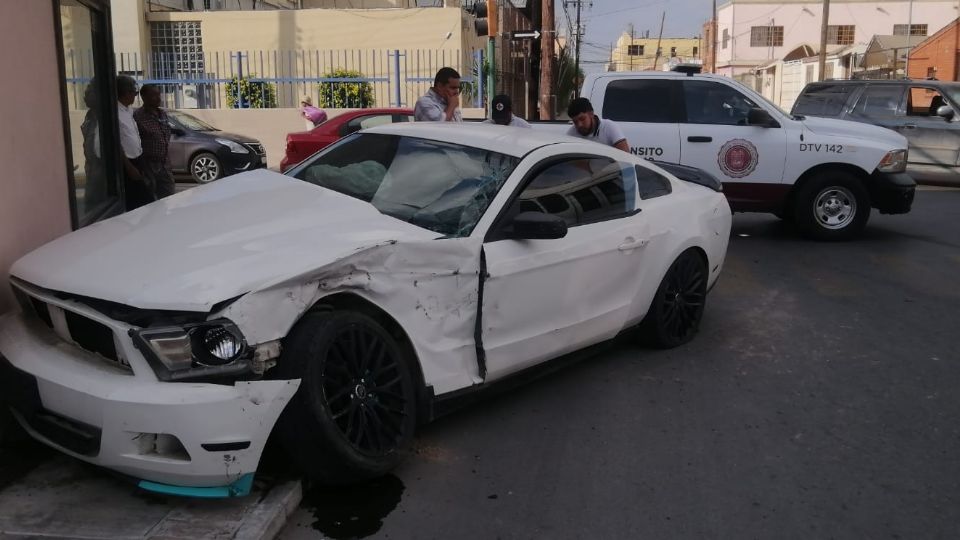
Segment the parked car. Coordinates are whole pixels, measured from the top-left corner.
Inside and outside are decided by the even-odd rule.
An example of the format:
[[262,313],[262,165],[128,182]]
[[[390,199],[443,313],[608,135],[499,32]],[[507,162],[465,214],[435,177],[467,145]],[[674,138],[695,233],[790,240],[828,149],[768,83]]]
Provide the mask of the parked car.
[[167,111],[172,134],[169,150],[169,157],[173,174],[188,174],[198,183],[207,183],[229,175],[260,168],[266,167],[267,161],[263,145],[256,139],[246,136],[222,131],[191,115],[178,111]]
[[659,347],[675,347],[693,338],[703,317],[706,296],[723,268],[731,225],[730,205],[717,189],[681,180],[639,157],[591,142],[511,127],[414,123],[382,126],[348,136],[283,175],[262,169],[178,194],[59,238],[18,260],[10,277],[23,311],[0,317],[0,387],[33,437],[78,458],[136,477],[144,489],[201,496],[246,495],[269,433],[275,430],[292,459],[306,474],[326,482],[346,482],[385,474],[412,440],[415,425],[501,380],[640,327],[642,336]]
[[829,81],[808,84],[803,90],[791,110],[796,115],[834,118],[871,124],[891,129],[903,135],[909,141],[908,170],[912,176],[922,178],[938,170],[955,175],[960,172],[960,118],[960,83],[929,80],[861,80],[857,81]]
[[379,109],[361,109],[346,112],[330,119],[309,131],[287,134],[285,154],[280,165],[281,173],[301,162],[310,156],[341,138],[360,130],[384,124],[413,121],[413,110],[401,108],[383,108]]

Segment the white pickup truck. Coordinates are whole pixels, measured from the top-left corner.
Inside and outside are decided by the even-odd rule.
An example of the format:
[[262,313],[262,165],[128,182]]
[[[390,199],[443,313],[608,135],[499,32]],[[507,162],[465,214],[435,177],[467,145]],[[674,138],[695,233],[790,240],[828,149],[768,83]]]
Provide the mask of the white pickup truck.
[[[891,215],[910,211],[916,184],[905,172],[908,143],[904,137],[888,129],[847,121],[791,116],[745,86],[729,78],[714,75],[674,72],[609,73],[587,75],[581,93],[590,100],[598,117],[617,122],[625,134],[632,153],[653,160],[692,166],[708,172],[720,179],[733,212],[769,212],[794,221],[807,233],[819,239],[846,239],[863,230],[872,208]],[[536,129],[567,130],[569,123],[533,123]]]

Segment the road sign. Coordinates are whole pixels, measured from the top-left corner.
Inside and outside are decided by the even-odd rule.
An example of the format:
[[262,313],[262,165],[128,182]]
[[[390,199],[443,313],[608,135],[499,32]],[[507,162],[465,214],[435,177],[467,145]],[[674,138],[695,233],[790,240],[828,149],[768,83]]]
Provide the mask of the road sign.
[[542,36],[539,30],[529,30],[525,31],[511,31],[511,39],[515,40],[530,39],[538,39]]

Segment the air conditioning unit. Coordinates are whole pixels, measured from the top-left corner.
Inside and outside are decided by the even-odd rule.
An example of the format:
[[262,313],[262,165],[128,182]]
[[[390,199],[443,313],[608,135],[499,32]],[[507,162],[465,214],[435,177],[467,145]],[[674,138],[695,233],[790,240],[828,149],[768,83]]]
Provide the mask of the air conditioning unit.
[[199,93],[196,85],[190,84],[181,85],[180,94],[180,103],[179,108],[186,109],[196,109],[199,105]]

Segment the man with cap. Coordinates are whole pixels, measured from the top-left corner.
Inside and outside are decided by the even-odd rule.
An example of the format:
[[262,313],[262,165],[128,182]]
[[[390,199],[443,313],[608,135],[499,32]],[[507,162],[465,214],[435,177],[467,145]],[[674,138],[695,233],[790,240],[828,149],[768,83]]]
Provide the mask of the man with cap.
[[492,107],[491,118],[484,121],[484,123],[488,123],[525,128],[531,128],[531,125],[524,120],[512,114],[512,104],[509,96],[502,94],[494,97],[492,101]]

